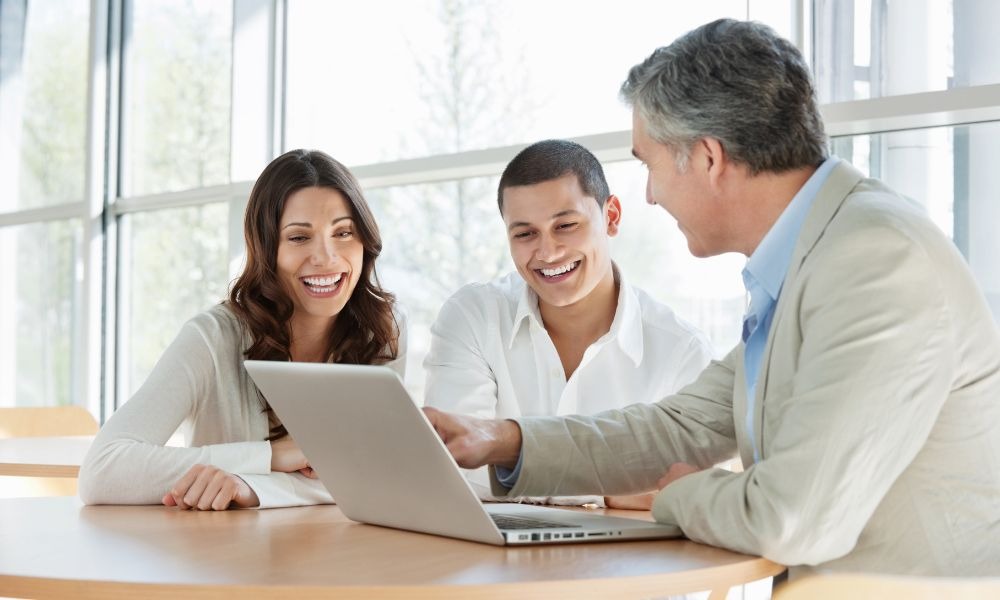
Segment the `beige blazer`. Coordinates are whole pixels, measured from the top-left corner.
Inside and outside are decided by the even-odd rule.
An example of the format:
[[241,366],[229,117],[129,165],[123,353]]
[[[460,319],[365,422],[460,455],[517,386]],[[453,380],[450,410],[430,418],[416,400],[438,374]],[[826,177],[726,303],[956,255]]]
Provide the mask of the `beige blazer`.
[[[823,185],[803,225],[777,305],[758,380],[753,423],[761,461],[755,464],[744,426],[747,408],[742,344],[708,366],[694,383],[653,405],[636,405],[587,417],[518,419],[523,433],[522,472],[510,496],[589,493],[620,494],[651,490],[670,464],[681,461],[707,468],[667,486],[655,499],[653,514],[658,521],[677,523],[691,539],[773,559],[786,565],[842,570],[937,575],[1000,575],[1000,332],[969,269],[950,241],[916,207],[875,180],[866,179],[852,167],[841,162]],[[743,462],[743,473],[710,468],[737,453]]]

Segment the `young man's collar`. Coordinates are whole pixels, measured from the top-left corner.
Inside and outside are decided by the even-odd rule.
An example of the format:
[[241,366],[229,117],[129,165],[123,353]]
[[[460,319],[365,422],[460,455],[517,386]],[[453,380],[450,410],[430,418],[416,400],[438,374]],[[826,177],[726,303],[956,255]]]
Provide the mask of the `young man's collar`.
[[[618,299],[615,314],[609,331],[598,340],[615,339],[624,353],[637,365],[642,361],[643,351],[643,335],[641,315],[639,308],[639,302],[634,289],[626,283],[618,266],[612,261],[614,279],[618,289]],[[517,334],[524,321],[528,320],[541,329],[545,330],[538,305],[538,297],[528,284],[522,281],[523,291],[517,305],[509,342],[508,349],[512,347]]]

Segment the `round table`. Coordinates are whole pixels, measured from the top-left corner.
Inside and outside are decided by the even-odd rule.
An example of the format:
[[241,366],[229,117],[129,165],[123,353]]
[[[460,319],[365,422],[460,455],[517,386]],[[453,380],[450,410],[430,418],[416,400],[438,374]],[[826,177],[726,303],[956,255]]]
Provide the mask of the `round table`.
[[[263,598],[364,597],[392,598],[649,597],[712,589],[712,598],[725,596],[727,588],[781,573],[785,568],[767,560],[683,540],[573,544],[506,548],[356,523],[345,518],[336,506],[214,512],[183,511],[159,506],[85,506],[76,498],[0,499],[0,596],[102,598],[146,597],[229,598],[235,595]],[[648,518],[648,513],[606,511],[615,515]]]

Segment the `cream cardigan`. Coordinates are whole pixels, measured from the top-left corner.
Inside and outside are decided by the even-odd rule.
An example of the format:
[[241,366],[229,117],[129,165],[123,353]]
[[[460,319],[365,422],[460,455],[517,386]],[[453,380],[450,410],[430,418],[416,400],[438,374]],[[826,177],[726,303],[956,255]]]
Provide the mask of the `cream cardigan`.
[[[243,367],[244,353],[250,342],[236,316],[224,305],[218,305],[188,321],[165,352],[137,393],[113,415],[101,429],[79,470],[79,495],[85,504],[155,504],[194,464],[209,464],[242,477],[257,495],[262,508],[330,503],[334,501],[319,481],[295,473],[270,472],[271,446],[266,440],[269,430],[268,419],[254,385]],[[403,376],[405,367],[405,319],[397,312],[400,334],[399,357],[388,364]],[[180,428],[188,447],[170,447],[163,445]]]

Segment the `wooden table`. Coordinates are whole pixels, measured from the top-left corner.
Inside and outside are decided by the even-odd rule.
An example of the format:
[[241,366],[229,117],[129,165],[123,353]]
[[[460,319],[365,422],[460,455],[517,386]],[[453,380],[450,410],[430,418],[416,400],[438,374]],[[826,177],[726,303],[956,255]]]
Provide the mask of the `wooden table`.
[[93,436],[66,436],[62,437],[29,437],[0,439],[0,476],[39,477],[57,477],[76,478],[82,461],[94,438]]
[[[159,506],[84,506],[75,498],[0,499],[0,596],[100,598],[230,598],[235,596],[265,598],[349,597],[382,598],[541,598],[647,597],[707,590],[724,597],[729,587],[779,574],[784,568],[769,561],[683,540],[601,543],[505,548],[350,522],[336,506],[216,512],[187,512]],[[649,514],[608,510],[610,514],[635,517]]]

